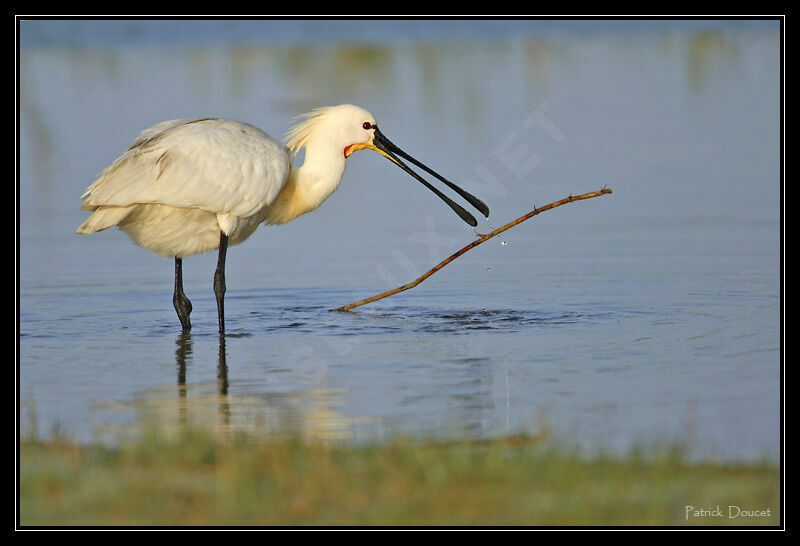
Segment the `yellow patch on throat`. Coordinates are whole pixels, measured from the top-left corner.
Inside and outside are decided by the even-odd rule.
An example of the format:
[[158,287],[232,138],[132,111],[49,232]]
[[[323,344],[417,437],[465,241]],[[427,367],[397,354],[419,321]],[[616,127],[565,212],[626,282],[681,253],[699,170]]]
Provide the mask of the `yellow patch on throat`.
[[394,162],[397,163],[395,159],[384,151],[369,142],[365,142],[363,143],[359,143],[348,146],[344,149],[344,154],[346,158],[354,152],[358,150],[365,149],[370,149],[375,151]]

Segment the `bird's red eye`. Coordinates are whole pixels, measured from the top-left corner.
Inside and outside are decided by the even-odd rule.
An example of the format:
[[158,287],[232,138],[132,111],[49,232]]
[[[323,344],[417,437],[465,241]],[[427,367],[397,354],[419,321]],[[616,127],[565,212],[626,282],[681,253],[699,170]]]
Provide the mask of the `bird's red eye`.
[[368,121],[364,121],[366,122],[363,122],[362,126],[364,130],[368,130],[372,128],[372,124]]

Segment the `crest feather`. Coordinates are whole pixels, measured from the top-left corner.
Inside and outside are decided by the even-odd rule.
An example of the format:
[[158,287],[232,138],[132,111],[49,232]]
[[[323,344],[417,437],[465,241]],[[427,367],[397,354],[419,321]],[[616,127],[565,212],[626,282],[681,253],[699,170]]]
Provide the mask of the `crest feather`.
[[315,128],[321,120],[333,107],[320,107],[296,117],[292,120],[298,122],[286,133],[284,140],[292,161],[300,150],[305,146],[308,140],[315,131]]

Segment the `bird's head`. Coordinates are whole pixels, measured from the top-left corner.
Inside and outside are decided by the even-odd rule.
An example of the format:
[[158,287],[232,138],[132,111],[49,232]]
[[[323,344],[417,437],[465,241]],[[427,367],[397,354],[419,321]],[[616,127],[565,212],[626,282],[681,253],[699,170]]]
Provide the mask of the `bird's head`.
[[364,109],[354,105],[345,104],[337,106],[319,108],[300,117],[305,119],[292,128],[287,135],[287,148],[293,157],[302,148],[314,142],[323,143],[327,146],[332,146],[334,150],[341,150],[346,159],[357,150],[370,149],[387,158],[419,181],[443,200],[468,224],[476,226],[477,222],[472,215],[437,189],[406,165],[400,158],[404,158],[437,178],[459,194],[484,215],[488,217],[489,209],[481,200],[470,194],[409,155],[395,145],[379,130],[374,116]]
[[372,128],[376,126],[374,118],[367,110],[354,105],[344,104],[337,106],[318,108],[297,118],[300,122],[295,125],[286,135],[287,147],[293,156],[297,154],[300,149],[311,146],[337,150],[347,158],[355,149],[352,145],[364,145],[372,142],[374,135]]

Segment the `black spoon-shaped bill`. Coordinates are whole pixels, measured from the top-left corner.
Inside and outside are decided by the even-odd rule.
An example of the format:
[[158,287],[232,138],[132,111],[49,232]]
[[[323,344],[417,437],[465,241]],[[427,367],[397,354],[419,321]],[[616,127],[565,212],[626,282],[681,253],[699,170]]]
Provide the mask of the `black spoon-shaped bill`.
[[372,142],[359,143],[347,147],[345,151],[346,158],[356,150],[363,149],[372,149],[390,160],[421,183],[446,203],[463,220],[472,227],[478,226],[475,217],[420,176],[401,160],[397,157],[396,153],[402,154],[408,160],[440,179],[484,214],[488,216],[490,209],[481,201],[453,183],[445,179],[429,168],[401,150],[378,131],[377,126],[373,125],[375,136]]
[[490,214],[489,208],[484,202],[447,179],[405,152],[394,144],[380,131],[376,125],[373,126],[375,133],[374,144],[387,152],[401,157],[409,161],[418,167],[424,170],[444,183],[472,205],[477,210],[486,217]]

